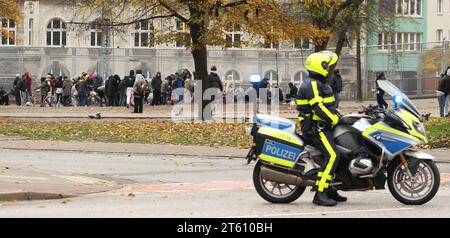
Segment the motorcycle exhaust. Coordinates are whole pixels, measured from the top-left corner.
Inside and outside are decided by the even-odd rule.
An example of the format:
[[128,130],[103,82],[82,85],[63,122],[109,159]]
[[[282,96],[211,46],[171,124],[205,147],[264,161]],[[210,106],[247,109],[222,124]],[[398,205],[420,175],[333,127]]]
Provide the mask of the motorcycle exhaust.
[[302,178],[291,174],[287,174],[276,170],[271,169],[265,166],[261,166],[261,175],[264,179],[275,182],[283,184],[293,185],[300,186],[313,186],[315,185],[314,181],[312,181],[306,180]]

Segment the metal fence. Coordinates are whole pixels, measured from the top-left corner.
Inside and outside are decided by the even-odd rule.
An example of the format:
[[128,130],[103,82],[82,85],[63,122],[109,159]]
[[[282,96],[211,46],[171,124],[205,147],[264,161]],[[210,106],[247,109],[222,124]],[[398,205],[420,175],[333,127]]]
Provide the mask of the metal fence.
[[[0,47],[0,86],[8,90],[12,87],[12,83],[16,74],[31,73],[35,82],[41,77],[49,73],[59,76],[75,77],[83,72],[95,72],[106,77],[113,74],[121,76],[127,75],[130,69],[141,69],[147,78],[151,78],[157,71],[162,72],[164,76],[183,68],[193,69],[194,64],[190,52],[184,49],[172,48],[153,49],[143,48],[72,48],[68,47],[58,48],[36,47]],[[362,49],[362,61],[363,93],[364,99],[372,99],[376,72],[385,72],[387,79],[392,81],[404,92],[412,97],[434,96],[439,76],[450,63],[449,58],[448,42],[429,42],[425,43],[405,44],[379,46],[369,46]],[[209,64],[218,66],[220,75],[224,80],[230,74],[238,85],[247,87],[251,85],[249,79],[251,75],[258,74],[262,77],[269,77],[272,84],[278,84],[285,93],[289,92],[288,83],[292,82],[298,86],[306,78],[305,61],[311,50],[236,49],[223,50],[219,49],[211,49],[208,56]],[[341,97],[348,100],[355,99],[357,90],[356,77],[356,48],[344,48],[338,67],[341,71],[344,87]]]
[[365,98],[372,98],[375,86],[376,72],[384,72],[387,79],[391,81],[400,88],[403,92],[411,97],[425,97],[434,96],[440,76],[450,64],[449,49],[449,40],[442,42],[437,42],[394,44],[382,46],[370,46],[365,49],[365,69],[364,71],[366,80],[364,86]]

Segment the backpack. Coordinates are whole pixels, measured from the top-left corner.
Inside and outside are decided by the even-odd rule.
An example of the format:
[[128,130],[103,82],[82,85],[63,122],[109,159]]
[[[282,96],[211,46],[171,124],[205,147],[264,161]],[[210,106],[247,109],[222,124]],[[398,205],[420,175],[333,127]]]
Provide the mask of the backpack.
[[143,81],[137,86],[136,91],[138,94],[142,94],[146,92],[147,90],[148,92],[149,87],[147,82],[145,81]]

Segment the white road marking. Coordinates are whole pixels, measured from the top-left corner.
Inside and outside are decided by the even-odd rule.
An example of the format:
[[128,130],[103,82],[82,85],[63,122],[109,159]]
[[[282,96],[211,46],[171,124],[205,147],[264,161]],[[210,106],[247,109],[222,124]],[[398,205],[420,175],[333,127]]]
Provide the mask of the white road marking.
[[91,185],[96,184],[105,184],[109,183],[108,181],[94,178],[81,176],[75,176],[57,175],[51,175],[54,177],[60,178],[68,180],[72,182],[83,184]]
[[12,179],[16,179],[16,180],[18,179],[29,180],[33,180],[46,181],[50,179],[43,177],[32,177],[16,176],[0,175],[0,178]]
[[319,215],[340,214],[356,213],[375,212],[386,212],[399,211],[414,210],[414,208],[393,208],[391,209],[378,209],[358,210],[351,210],[331,211],[314,212],[304,213],[294,213],[274,214],[250,215],[246,216],[240,216],[224,217],[227,218],[246,218],[277,217],[283,217],[296,216],[315,215]]

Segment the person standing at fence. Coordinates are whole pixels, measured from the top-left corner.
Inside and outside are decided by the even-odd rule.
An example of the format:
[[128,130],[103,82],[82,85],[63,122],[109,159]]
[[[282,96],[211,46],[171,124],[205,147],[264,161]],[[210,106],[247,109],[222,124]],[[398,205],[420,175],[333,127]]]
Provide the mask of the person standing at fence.
[[288,102],[295,101],[296,97],[298,93],[298,89],[291,81],[288,85],[290,90],[289,92],[290,93],[286,95],[286,99],[290,101]]
[[20,106],[21,101],[20,97],[19,88],[19,83],[21,79],[19,74],[16,74],[16,76],[13,83],[13,92],[15,97],[16,105],[19,106]]
[[0,87],[0,106],[3,105],[4,105],[8,106],[9,104],[9,93],[6,92],[3,88],[4,87]]
[[137,73],[136,78],[133,88],[134,106],[134,113],[143,113],[143,104],[145,91],[148,90],[148,82],[147,82],[142,74],[138,74]]
[[193,99],[193,95],[191,90],[193,82],[192,78],[192,74],[187,70],[186,69],[183,76],[184,82],[184,99],[185,103],[191,103]]
[[79,106],[82,107],[86,107],[88,106],[87,103],[89,92],[88,88],[88,84],[86,80],[82,78],[78,83],[76,87],[79,101]]
[[121,80],[118,87],[119,93],[119,106],[126,106],[127,104],[127,90],[128,86],[130,83],[130,78],[129,76],[125,76],[123,80]]
[[340,74],[340,70],[339,69],[335,69],[337,70],[334,70],[334,74],[332,78],[331,87],[332,87],[335,99],[335,102],[336,108],[339,108],[340,96],[341,91],[342,93],[343,86],[342,82],[342,78]]
[[176,100],[175,101],[176,103],[180,103],[183,102],[184,98],[184,82],[182,77],[179,72],[176,72],[175,75],[175,81],[172,82],[172,91],[174,91],[176,96],[175,95]]
[[24,75],[26,83],[27,91],[27,98],[31,97],[32,95],[32,78],[29,72],[26,72]]
[[44,107],[45,105],[45,99],[47,96],[50,90],[50,86],[46,78],[44,77],[42,77],[41,79],[41,83],[37,88],[36,86],[36,90],[39,89],[41,94],[41,105],[39,106]]
[[67,77],[65,77],[62,88],[63,90],[63,97],[62,102],[63,106],[68,106],[68,102],[71,97],[71,92],[73,85],[73,81]]
[[129,108],[131,103],[131,100],[133,96],[133,88],[135,81],[136,77],[135,75],[135,71],[133,70],[130,71],[129,80],[129,84],[127,85],[126,98],[126,102],[127,108]]
[[235,92],[235,83],[232,75],[228,75],[226,83],[225,91],[226,93],[226,103],[232,103],[234,102]]
[[24,106],[26,101],[27,96],[27,92],[26,85],[25,77],[22,77],[18,84],[19,91],[20,97],[20,106]]
[[171,83],[170,80],[171,76],[167,76],[162,82],[161,87],[161,104],[164,105],[168,104],[168,101],[170,101],[170,87]]
[[152,79],[151,83],[151,87],[153,91],[153,99],[151,105],[154,106],[156,105],[157,106],[161,104],[161,92],[162,84],[161,73],[159,72],[157,72],[156,76]]
[[57,99],[57,105],[63,105],[63,80],[61,76],[60,75],[57,79],[56,83],[55,83]]
[[212,115],[216,115],[217,105],[217,101],[223,101],[215,96],[220,96],[223,92],[223,85],[217,71],[217,67],[216,66],[212,66],[211,69],[211,71],[209,75],[209,88],[211,88],[217,90],[217,93],[215,92],[216,95],[212,95]]
[[114,78],[112,77],[115,77],[111,75],[106,82],[105,87],[105,94],[108,100],[107,106],[112,107],[114,106]]
[[437,92],[438,99],[440,112],[440,117],[444,117],[449,115],[448,104],[449,106],[450,90],[450,67],[448,67],[445,73],[441,78],[439,81]]
[[386,109],[388,108],[388,104],[387,103],[384,99],[384,94],[385,94],[384,90],[381,89],[378,84],[379,80],[386,80],[384,72],[379,72],[378,71],[376,80],[377,98],[378,106],[382,109]]

